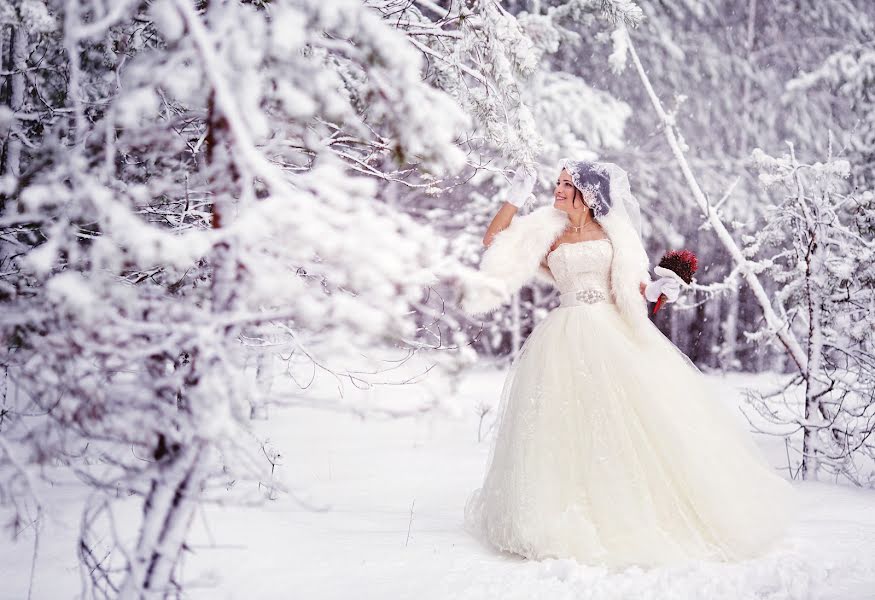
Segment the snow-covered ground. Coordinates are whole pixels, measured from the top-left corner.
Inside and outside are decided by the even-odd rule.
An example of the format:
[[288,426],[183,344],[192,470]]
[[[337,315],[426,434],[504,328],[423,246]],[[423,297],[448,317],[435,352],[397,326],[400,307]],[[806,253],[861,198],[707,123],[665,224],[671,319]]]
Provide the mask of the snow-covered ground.
[[[477,443],[478,417],[473,407],[496,398],[504,375],[500,372],[474,370],[465,377],[454,406],[461,410],[401,419],[364,419],[340,412],[301,408],[273,409],[269,420],[256,422],[256,427],[282,454],[277,475],[305,501],[322,509],[306,508],[286,493],[258,508],[207,506],[196,517],[183,571],[190,598],[446,599],[697,599],[824,599],[861,600],[875,598],[875,492],[824,483],[796,483],[805,509],[782,546],[764,559],[736,564],[698,564],[655,570],[631,569],[617,574],[566,560],[532,562],[497,553],[474,540],[462,529],[462,510],[468,494],[480,484],[489,449],[488,442]],[[75,555],[75,533],[78,529],[76,488],[55,491],[51,499],[65,498],[63,510],[55,506],[42,527],[33,598],[74,598],[80,585]],[[14,545],[5,538],[0,551],[0,598],[26,598],[33,540],[25,535]],[[746,385],[765,386],[767,376],[726,376],[727,402],[739,402],[740,394],[732,393]],[[784,446],[777,439],[760,436],[759,440],[776,468],[787,467]],[[413,387],[393,389],[395,395],[416,393]]]

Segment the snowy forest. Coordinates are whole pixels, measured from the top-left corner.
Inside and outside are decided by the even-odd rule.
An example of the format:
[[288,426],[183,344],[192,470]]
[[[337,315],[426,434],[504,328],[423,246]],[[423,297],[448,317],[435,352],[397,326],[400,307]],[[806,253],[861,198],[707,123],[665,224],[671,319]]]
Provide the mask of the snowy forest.
[[[349,597],[365,582],[354,547],[339,532],[323,536],[310,520],[355,497],[368,507],[371,496],[352,486],[367,459],[322,471],[322,448],[355,456],[356,427],[387,427],[384,454],[367,455],[394,473],[416,472],[417,500],[398,482],[400,548],[410,577],[424,581],[459,564],[452,588],[433,588],[428,597],[534,597],[538,578],[564,584],[552,597],[574,597],[594,581],[559,564],[526,576],[492,571],[493,583],[473,588],[480,558],[447,557],[426,569],[435,547],[451,544],[435,533],[425,549],[414,549],[417,527],[456,528],[460,499],[440,503],[442,520],[428,521],[428,498],[477,480],[501,379],[476,379],[506,369],[535,325],[559,303],[555,289],[533,280],[500,311],[474,318],[459,308],[460,283],[477,270],[485,233],[520,163],[537,165],[536,199],[524,212],[551,201],[558,159],[607,160],[624,166],[641,207],[644,241],[653,265],[669,249],[688,248],[698,255],[699,271],[680,299],[651,318],[704,373],[739,383],[739,413],[789,479],[813,486],[808,508],[833,506],[826,521],[867,513],[867,523],[840,531],[814,563],[798,558],[820,542],[806,537],[773,569],[807,582],[783,595],[744,595],[741,584],[769,586],[765,572],[734,571],[724,595],[706,587],[713,570],[685,580],[690,598],[816,598],[831,566],[855,564],[850,556],[875,553],[875,193],[875,2],[857,0],[0,0],[0,573],[0,598],[149,598],[232,597]],[[245,534],[247,514],[259,556],[206,551]],[[434,458],[431,464],[395,456],[392,435]],[[303,545],[293,553],[267,532],[284,513],[287,541]],[[262,579],[238,564],[249,560],[289,572]],[[661,581],[639,573],[625,590],[638,597]],[[456,446],[432,431],[445,420],[468,445]],[[332,568],[347,573],[349,587],[325,592]],[[359,543],[387,581],[398,575],[371,553],[364,534]],[[400,584],[363,597],[411,597]],[[344,546],[330,570],[306,567]],[[846,539],[858,527],[870,535],[867,548]],[[501,580],[517,586],[517,596],[499,592]]]

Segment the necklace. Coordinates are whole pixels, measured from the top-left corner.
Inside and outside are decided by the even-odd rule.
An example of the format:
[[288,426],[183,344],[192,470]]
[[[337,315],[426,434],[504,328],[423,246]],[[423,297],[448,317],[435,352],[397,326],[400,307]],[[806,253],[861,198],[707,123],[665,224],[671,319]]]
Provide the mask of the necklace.
[[591,225],[592,225],[592,221],[588,221],[588,222],[580,226],[567,225],[566,229],[569,229],[575,233],[579,233],[585,228]]

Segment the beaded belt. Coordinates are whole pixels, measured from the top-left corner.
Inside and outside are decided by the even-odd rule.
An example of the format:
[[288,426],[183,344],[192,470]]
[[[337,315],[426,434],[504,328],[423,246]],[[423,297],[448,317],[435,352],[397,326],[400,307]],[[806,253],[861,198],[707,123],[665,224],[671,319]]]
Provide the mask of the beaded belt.
[[607,292],[594,288],[580,290],[563,293],[559,295],[560,301],[560,306],[576,306],[586,304],[592,304],[602,302],[613,302]]

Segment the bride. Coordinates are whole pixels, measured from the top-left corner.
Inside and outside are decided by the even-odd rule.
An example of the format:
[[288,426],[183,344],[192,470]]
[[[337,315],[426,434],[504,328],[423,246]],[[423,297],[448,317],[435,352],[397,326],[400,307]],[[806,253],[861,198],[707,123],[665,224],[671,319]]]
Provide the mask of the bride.
[[649,281],[648,260],[639,234],[639,212],[625,172],[614,164],[565,160],[560,163],[553,204],[513,218],[534,187],[534,172],[518,171],[509,197],[488,229],[478,279],[465,282],[462,305],[471,315],[494,311],[533,276],[552,282],[560,291],[560,304],[531,332],[510,369],[500,397],[496,435],[483,485],[469,497],[465,510],[466,527],[496,548],[531,559],[572,558],[583,564],[612,567],[664,565],[699,559],[734,561],[758,556],[779,540],[795,509],[793,487],[769,468],[733,413],[719,404],[708,380],[649,320],[642,290]]

